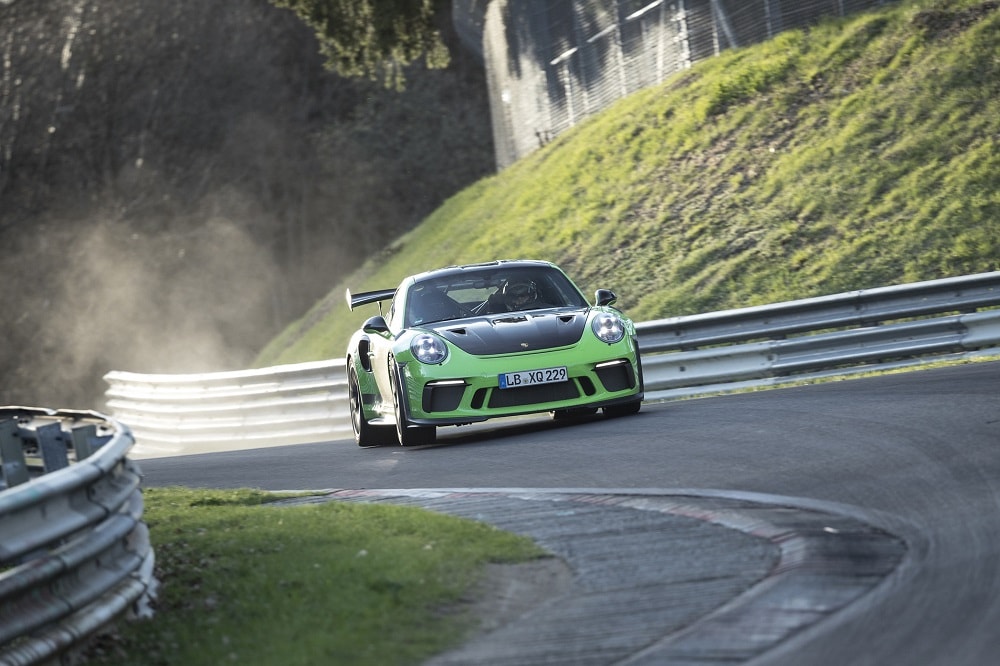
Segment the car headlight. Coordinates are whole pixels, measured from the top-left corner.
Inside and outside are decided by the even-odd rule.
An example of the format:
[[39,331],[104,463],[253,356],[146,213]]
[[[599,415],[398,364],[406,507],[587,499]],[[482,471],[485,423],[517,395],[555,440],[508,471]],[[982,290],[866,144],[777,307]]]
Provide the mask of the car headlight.
[[610,344],[615,343],[623,339],[625,332],[624,324],[618,316],[610,313],[603,312],[596,315],[592,322],[592,329],[597,338],[606,343]]
[[416,336],[411,342],[410,349],[416,359],[421,362],[427,364],[437,364],[442,362],[446,358],[448,353],[446,345],[437,337],[426,333]]

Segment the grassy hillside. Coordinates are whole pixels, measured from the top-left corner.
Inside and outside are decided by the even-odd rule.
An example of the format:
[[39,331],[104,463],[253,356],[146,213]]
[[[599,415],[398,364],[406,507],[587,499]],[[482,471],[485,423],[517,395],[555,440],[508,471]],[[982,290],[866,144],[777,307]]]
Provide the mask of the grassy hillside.
[[1000,269],[1000,10],[995,0],[903,1],[878,11],[779,36],[766,44],[726,53],[680,74],[662,85],[633,95],[505,171],[467,188],[351,276],[261,352],[259,366],[342,356],[349,333],[376,310],[348,311],[343,296],[345,286],[355,291],[392,287],[405,275],[438,266],[500,258],[544,258],[564,266],[588,294],[600,286],[617,290],[622,307],[638,321],[752,305],[877,286]]

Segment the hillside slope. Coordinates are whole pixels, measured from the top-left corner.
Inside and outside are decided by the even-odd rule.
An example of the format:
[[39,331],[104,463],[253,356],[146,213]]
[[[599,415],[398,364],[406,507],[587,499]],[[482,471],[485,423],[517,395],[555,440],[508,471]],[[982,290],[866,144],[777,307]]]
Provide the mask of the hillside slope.
[[544,258],[562,265],[589,294],[599,286],[617,290],[622,307],[638,321],[780,301],[877,286],[1000,269],[1000,9],[994,0],[918,0],[779,36],[770,42],[707,60],[662,85],[633,95],[501,173],[478,182],[447,201],[420,226],[371,259],[266,348],[257,360],[258,366],[341,356],[348,336],[375,308],[349,313],[342,296],[346,285],[355,291],[392,287],[405,275],[439,266],[502,258]]

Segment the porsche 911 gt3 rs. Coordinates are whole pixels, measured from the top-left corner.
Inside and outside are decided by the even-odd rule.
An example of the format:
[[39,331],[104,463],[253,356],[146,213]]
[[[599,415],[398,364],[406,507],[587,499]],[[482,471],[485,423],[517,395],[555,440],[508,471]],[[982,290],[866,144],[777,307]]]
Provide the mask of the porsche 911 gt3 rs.
[[560,268],[548,262],[517,260],[449,267],[408,277],[396,288],[346,295],[350,309],[378,302],[380,314],[369,318],[350,340],[346,357],[352,425],[359,446],[399,443],[408,446],[434,442],[438,426],[470,424],[497,417],[550,412],[557,418],[602,410],[611,417],[638,413],[643,399],[642,373],[634,323],[613,306],[617,298],[611,290],[598,289],[592,305]]

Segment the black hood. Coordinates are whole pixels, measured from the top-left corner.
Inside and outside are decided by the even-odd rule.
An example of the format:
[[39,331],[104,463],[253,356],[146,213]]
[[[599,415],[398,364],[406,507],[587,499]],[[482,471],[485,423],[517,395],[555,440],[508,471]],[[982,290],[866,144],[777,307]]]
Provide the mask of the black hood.
[[509,313],[442,322],[427,327],[467,353],[475,355],[486,355],[536,351],[572,345],[580,340],[586,326],[588,308],[559,308],[559,309]]

